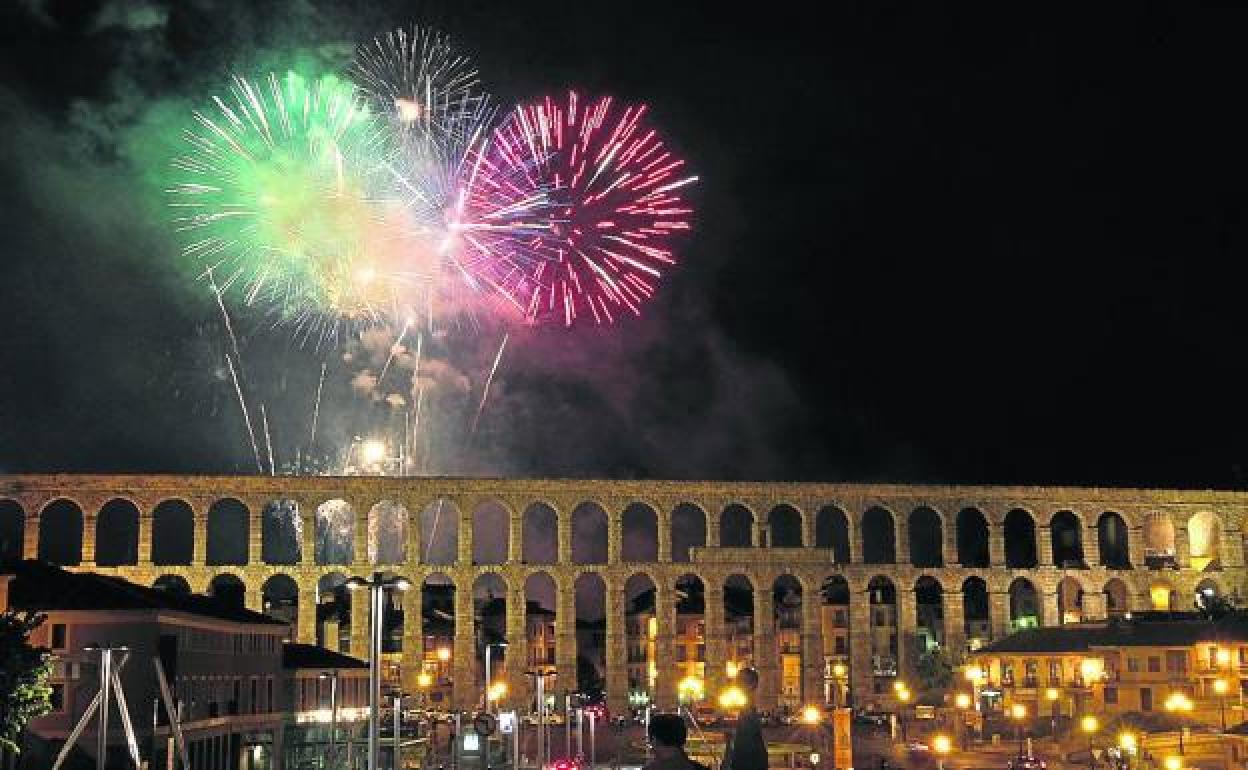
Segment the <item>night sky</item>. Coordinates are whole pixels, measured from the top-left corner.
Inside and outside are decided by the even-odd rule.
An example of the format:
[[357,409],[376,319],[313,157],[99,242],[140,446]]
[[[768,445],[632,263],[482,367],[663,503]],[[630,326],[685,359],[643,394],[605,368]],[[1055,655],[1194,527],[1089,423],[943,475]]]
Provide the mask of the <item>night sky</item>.
[[0,302],[7,324],[0,342],[0,471],[255,472],[228,391],[222,396],[211,305],[187,276],[152,184],[153,158],[164,157],[151,129],[203,102],[234,71],[279,66],[286,55],[333,57],[377,33],[414,21],[444,28],[478,59],[485,80],[503,103],[572,87],[650,103],[653,119],[697,174],[695,231],[645,317],[602,330],[519,333],[501,374],[499,406],[486,416],[480,471],[525,475],[1243,486],[1248,480],[1242,259],[1248,251],[1248,115],[1246,109],[1248,9],[1181,4],[1067,11],[1005,3],[986,10],[865,3],[827,3],[819,16],[773,2],[745,12],[691,3],[316,2],[65,2],[21,0],[0,8]]

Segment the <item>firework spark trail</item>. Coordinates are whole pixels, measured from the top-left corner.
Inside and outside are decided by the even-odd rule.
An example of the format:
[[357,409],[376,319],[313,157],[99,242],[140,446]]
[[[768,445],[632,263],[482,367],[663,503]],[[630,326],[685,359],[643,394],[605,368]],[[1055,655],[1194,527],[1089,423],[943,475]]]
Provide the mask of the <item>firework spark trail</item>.
[[269,476],[276,476],[273,448],[265,404],[262,401],[259,406],[262,418],[262,424],[265,437],[269,467]]
[[411,319],[407,317],[399,334],[394,343],[390,346],[387,358],[378,377],[376,387],[380,387],[396,354],[400,349],[404,338],[411,324]]
[[472,422],[466,445],[470,447],[476,433],[479,420],[483,412],[493,379],[498,368],[506,346],[509,335],[505,333],[502,339],[491,368],[484,385],[480,401]]
[[323,387],[326,371],[326,363],[324,360],[321,365],[320,377],[319,377],[314,406],[314,411],[312,419],[309,446],[309,452],[313,451],[315,444],[322,394]]
[[239,381],[231,356],[227,353],[226,357],[227,363],[234,385],[246,426],[250,441],[258,472],[263,473],[263,468],[257,443]]
[[423,563],[430,563],[429,557],[433,544],[436,540],[437,531],[441,516],[444,500],[439,498],[434,518],[431,529],[430,536],[426,545],[425,553]]

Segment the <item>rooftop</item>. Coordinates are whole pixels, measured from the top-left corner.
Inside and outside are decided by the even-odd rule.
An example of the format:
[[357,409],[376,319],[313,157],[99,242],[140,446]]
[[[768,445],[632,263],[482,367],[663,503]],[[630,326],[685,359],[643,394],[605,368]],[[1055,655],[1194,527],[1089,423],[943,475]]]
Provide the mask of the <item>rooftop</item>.
[[1248,642],[1248,612],[1230,612],[1215,621],[1194,612],[1150,612],[1134,613],[1131,618],[1031,629],[1020,631],[980,649],[977,654],[1020,652],[1080,652],[1095,648],[1183,646],[1206,642]]
[[91,573],[72,572],[37,560],[25,560],[12,566],[5,574],[14,575],[9,587],[9,606],[15,609],[38,611],[95,610],[160,610],[184,613],[240,623],[285,626],[284,622],[254,611],[228,604],[209,596],[182,593],[143,586],[121,578]]
[[283,667],[287,669],[367,669],[369,665],[365,661],[311,644],[287,643],[283,645]]

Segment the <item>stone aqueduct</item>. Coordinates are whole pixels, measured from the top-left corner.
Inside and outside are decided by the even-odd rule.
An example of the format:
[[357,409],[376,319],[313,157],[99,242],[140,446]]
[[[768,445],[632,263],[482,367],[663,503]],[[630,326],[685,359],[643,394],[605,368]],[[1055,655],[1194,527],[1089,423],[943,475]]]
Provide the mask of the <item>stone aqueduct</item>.
[[[754,589],[754,663],[763,678],[760,705],[775,704],[778,675],[772,585],[790,575],[802,589],[800,641],[802,696],[809,700],[824,692],[825,652],[820,616],[821,588],[831,579],[848,589],[850,688],[855,693],[891,693],[879,684],[871,655],[871,606],[878,586],[891,584],[900,639],[916,633],[916,585],[938,583],[945,646],[957,656],[965,647],[969,588],[985,587],[991,636],[1009,632],[1013,592],[1020,580],[1034,588],[1035,612],[1044,626],[1068,620],[1072,609],[1083,619],[1155,607],[1159,598],[1187,609],[1198,589],[1239,595],[1245,582],[1243,528],[1248,492],[865,484],[392,478],[25,475],[0,477],[0,527],[20,528],[21,555],[33,559],[81,527],[81,554],[72,568],[114,574],[149,585],[162,576],[181,575],[195,591],[206,591],[222,573],[241,579],[248,607],[262,607],[261,589],[273,576],[286,575],[298,586],[296,639],[315,642],[318,580],[332,573],[367,574],[380,568],[404,575],[417,585],[437,574],[455,583],[453,702],[465,708],[475,699],[473,586],[481,575],[495,574],[505,587],[509,653],[505,664],[510,682],[523,681],[525,584],[532,575],[548,575],[556,585],[555,661],[559,682],[576,681],[575,595],[577,578],[596,573],[605,585],[607,690],[618,709],[626,695],[625,583],[638,574],[649,578],[656,590],[658,682],[672,683],[662,667],[671,660],[677,583],[694,574],[705,588],[706,675],[711,693],[723,682],[725,656],[724,585],[731,576],[744,576]],[[421,525],[406,526],[399,563],[378,565],[366,539],[382,502],[405,519],[441,500],[456,514],[457,549],[450,565],[422,562]],[[294,501],[303,530],[296,564],[266,564],[262,511],[275,500]],[[317,563],[317,507],[331,500],[345,501],[354,516],[349,563]],[[194,537],[185,564],[153,563],[153,533],[171,500],[189,513]],[[96,564],[97,532],[104,532],[120,502],[136,519],[131,564]],[[495,563],[474,563],[474,511],[487,504],[505,512],[505,554]],[[526,558],[525,536],[539,532],[527,519],[540,509],[554,513],[557,554],[545,564]],[[244,564],[214,564],[207,547],[213,527],[246,528]],[[596,505],[607,525],[593,524],[587,536],[605,538],[605,560],[575,559],[576,513]],[[625,551],[624,518],[649,519],[651,551],[643,561]],[[424,655],[420,623],[406,623],[401,640],[405,683]],[[351,652],[366,656],[364,602],[352,602]],[[220,525],[212,520],[223,499],[245,506],[246,518]],[[408,591],[403,598],[406,618],[419,617],[420,591]],[[900,676],[912,671],[914,653],[904,643],[899,648]],[[675,688],[660,686],[653,696],[661,707],[675,702]],[[693,523],[684,525],[673,552],[674,519],[693,513]]]

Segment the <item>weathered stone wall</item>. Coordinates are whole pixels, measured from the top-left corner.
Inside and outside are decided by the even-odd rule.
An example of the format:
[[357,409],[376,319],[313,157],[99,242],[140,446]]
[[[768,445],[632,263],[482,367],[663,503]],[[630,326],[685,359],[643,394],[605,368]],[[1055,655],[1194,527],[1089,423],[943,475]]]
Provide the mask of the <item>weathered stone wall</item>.
[[[762,705],[775,704],[778,685],[770,589],[781,575],[793,575],[802,586],[803,698],[816,701],[821,695],[824,650],[814,600],[826,578],[840,575],[850,587],[851,687],[868,699],[873,683],[867,643],[867,589],[873,579],[886,578],[897,590],[902,677],[912,670],[906,643],[916,632],[915,583],[927,575],[942,586],[946,645],[956,651],[964,641],[962,587],[967,578],[980,577],[988,587],[993,635],[1005,633],[1010,616],[1009,589],[1016,577],[1026,579],[1037,589],[1043,624],[1059,623],[1058,583],[1069,579],[1084,593],[1083,616],[1104,615],[1104,587],[1116,579],[1126,588],[1126,610],[1152,607],[1150,593],[1160,585],[1172,589],[1186,608],[1198,585],[1239,594],[1245,578],[1242,528],[1248,493],[1215,491],[792,483],[396,478],[26,475],[0,477],[0,501],[14,501],[24,514],[24,556],[39,556],[41,512],[55,500],[69,500],[82,511],[83,545],[80,567],[150,584],[162,575],[182,575],[194,591],[205,591],[216,576],[232,573],[244,583],[248,606],[261,608],[264,581],[285,574],[298,585],[298,641],[314,641],[318,579],[330,573],[368,574],[378,567],[369,562],[369,513],[378,502],[402,505],[409,517],[405,562],[385,567],[419,584],[432,573],[448,576],[456,586],[455,692],[458,705],[466,707],[477,694],[472,663],[472,587],[480,574],[497,573],[506,587],[508,629],[523,629],[524,585],[530,574],[550,574],[557,588],[556,656],[561,682],[575,681],[574,585],[580,575],[597,572],[606,583],[608,689],[617,708],[625,698],[624,587],[631,575],[646,574],[658,589],[659,706],[672,705],[677,693],[662,664],[669,661],[677,579],[692,574],[702,579],[709,603],[720,603],[726,578],[743,575],[754,586],[756,659],[763,680]],[[139,511],[136,564],[111,567],[94,565],[96,513],[115,497],[131,501]],[[209,508],[226,497],[240,501],[249,511],[247,564],[212,567],[206,560]],[[194,512],[194,551],[189,565],[157,565],[152,562],[153,511],[164,500],[186,501]],[[292,566],[263,563],[261,511],[275,499],[295,500],[302,524],[301,560]],[[314,560],[317,506],[330,499],[345,499],[355,516],[352,564],[319,564]],[[457,518],[458,562],[452,565],[423,565],[419,511],[440,498]],[[501,504],[510,514],[505,564],[474,565],[472,512],[485,503]],[[572,511],[586,501],[598,504],[607,513],[607,560],[601,564],[573,563]],[[558,562],[551,564],[522,563],[525,512],[538,502],[557,512]],[[635,502],[647,506],[656,518],[658,561],[638,563],[623,562],[623,511]],[[967,507],[981,512],[988,524],[990,563],[986,566],[959,566],[956,518]],[[921,507],[934,510],[941,522],[940,567],[911,565],[909,517]],[[1017,508],[1034,520],[1038,567],[1016,568],[1006,565],[1005,516]],[[896,563],[864,564],[863,513],[878,506],[892,515]],[[672,560],[672,511],[686,503],[705,515],[706,546],[693,548],[690,562]],[[1054,514],[1070,510],[1079,522],[1084,567],[1055,567],[1049,525]],[[1106,511],[1119,515],[1126,526],[1130,566],[1115,569],[1099,563],[1099,524]],[[1145,568],[1144,522],[1148,516],[1170,520],[1174,568]],[[1216,521],[1217,560],[1194,568],[1188,552],[1188,521],[1198,514],[1211,514]],[[718,548],[721,512],[737,503],[753,514],[752,547]],[[707,680],[712,688],[723,682],[723,613],[713,607],[707,618]],[[769,514],[785,504],[801,515],[801,546],[770,547]],[[829,543],[815,543],[820,516],[838,516],[832,507],[845,514],[850,559],[836,564]],[[409,623],[404,634],[404,669],[414,678],[420,653],[419,630]],[[351,652],[365,655],[364,602],[355,602]],[[512,655],[507,678],[521,681],[520,655]],[[406,598],[410,618],[415,615],[416,599]]]

